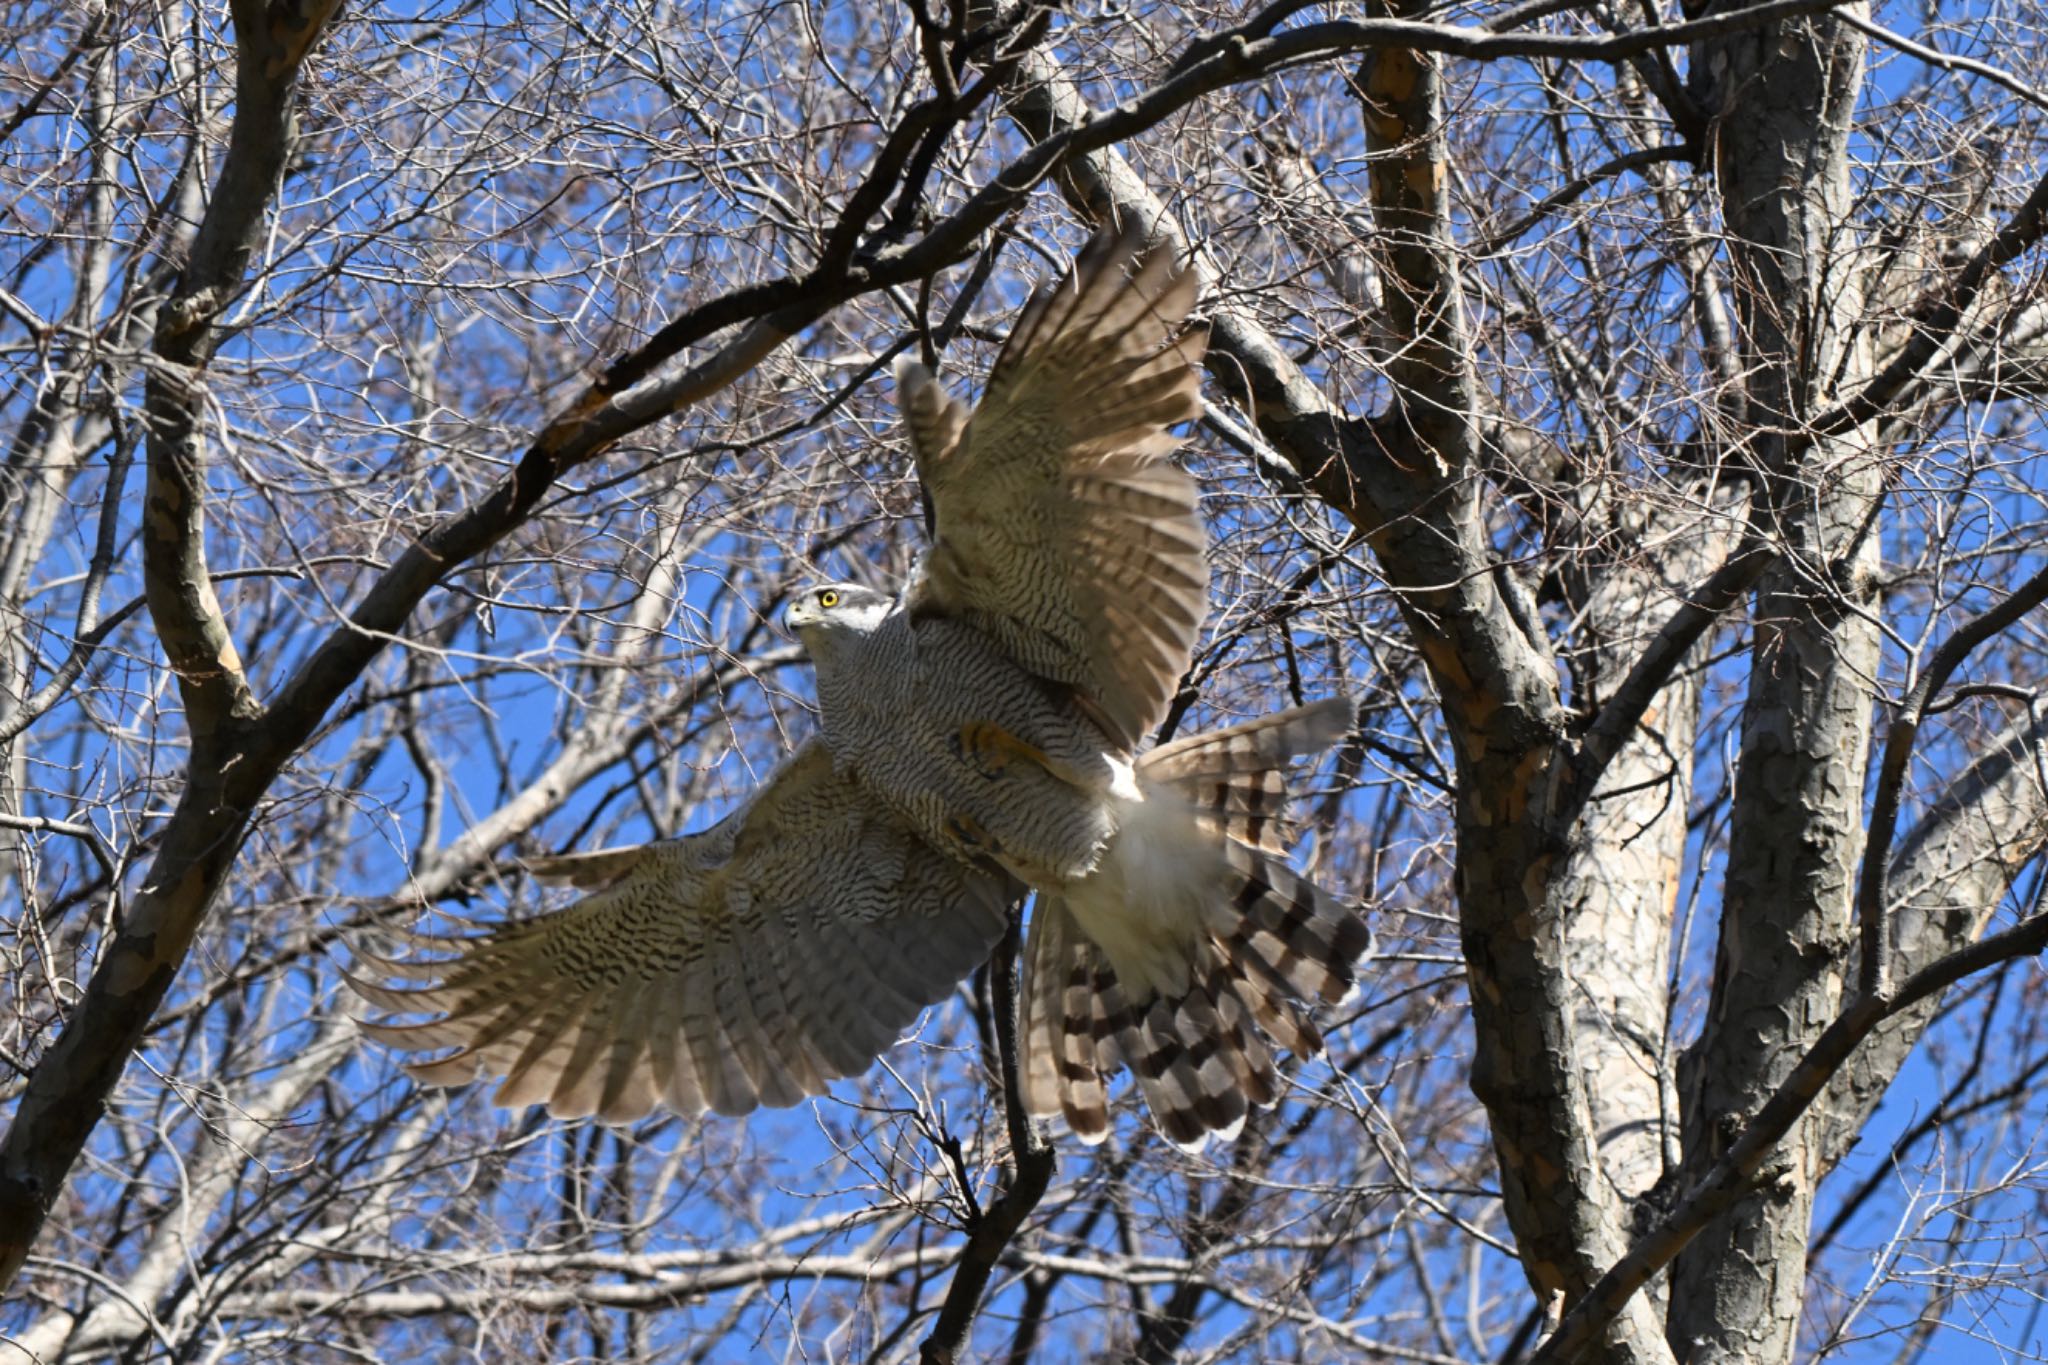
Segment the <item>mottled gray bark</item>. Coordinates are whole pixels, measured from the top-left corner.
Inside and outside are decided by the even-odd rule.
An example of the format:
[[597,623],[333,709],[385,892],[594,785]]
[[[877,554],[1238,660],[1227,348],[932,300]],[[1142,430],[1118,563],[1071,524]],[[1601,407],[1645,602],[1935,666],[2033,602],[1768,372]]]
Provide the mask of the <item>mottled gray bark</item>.
[[[1724,404],[1754,499],[1750,536],[1738,550],[1733,518],[1633,528],[1643,556],[1591,570],[1575,603],[1594,638],[1578,681],[1601,711],[1578,752],[1566,740],[1547,643],[1527,629],[1485,548],[1475,470],[1485,467],[1486,398],[1473,392],[1443,206],[1440,74],[1420,55],[1384,48],[1363,67],[1358,83],[1372,143],[1373,334],[1399,401],[1375,419],[1353,417],[1306,381],[1268,334],[1226,307],[1216,319],[1213,372],[1312,490],[1362,529],[1407,612],[1458,746],[1461,903],[1475,1008],[1475,1088],[1488,1105],[1511,1223],[1532,1285],[1553,1302],[1574,1303],[1623,1258],[1669,1153],[1663,976],[1683,842],[1696,699],[1681,667],[1693,641],[1776,561],[1758,591],[1758,669],[1745,736],[1738,877],[1710,1036],[1695,1056],[1690,1161],[1679,1188],[1708,1173],[1742,1121],[1772,1097],[1842,1011],[1877,639],[1853,609],[1871,600],[1876,437],[1867,425],[1803,431],[1807,417],[1837,409],[1875,364],[1845,340],[1865,304],[1846,222],[1846,130],[1860,80],[1861,45],[1840,25],[1796,22],[1749,39],[1729,38],[1701,59],[1742,89],[1770,78],[1772,120],[1747,119],[1718,161],[1738,280],[1739,357],[1718,349],[1723,377],[1751,376]],[[1786,1359],[1798,1321],[1807,1212],[1821,1161],[1809,1115],[1788,1142],[1799,1171],[1790,1199],[1751,1197],[1706,1231],[1673,1304],[1672,1339],[1695,1358]],[[1035,53],[1019,66],[1008,111],[1037,139],[1085,127],[1092,111],[1051,59]],[[1064,187],[1083,215],[1161,217],[1162,203],[1122,159],[1107,151],[1076,163]],[[1599,1359],[1668,1359],[1660,1308],[1622,1296]],[[1704,1202],[1726,1209],[1765,1161],[1745,1160]],[[1698,1228],[1666,1229],[1651,1260],[1662,1266]],[[1789,1008],[1797,1025],[1766,1030],[1765,1015]],[[1828,1037],[1872,1026],[1858,1015]],[[1898,1029],[1888,1021],[1860,1057]]]
[[[1563,909],[1551,876],[1561,845],[1550,821],[1565,722],[1547,642],[1527,631],[1486,546],[1480,470],[1486,459],[1482,402],[1475,390],[1448,207],[1441,62],[1422,53],[1390,48],[1372,54],[1357,78],[1362,111],[1375,151],[1371,204],[1390,371],[1403,401],[1370,421],[1344,413],[1303,376],[1272,337],[1240,313],[1223,308],[1212,321],[1211,375],[1256,418],[1261,433],[1319,497],[1362,529],[1407,612],[1459,746],[1460,896],[1478,1027],[1474,1085],[1492,1116],[1510,1214],[1531,1282],[1546,1296],[1580,1293],[1627,1247],[1626,1208],[1601,1170],[1599,1134],[1577,1049],[1579,997],[1568,968]],[[1091,111],[1051,58],[1034,53],[1019,63],[1008,111],[1036,139],[1085,126]],[[1105,153],[1078,162],[1064,185],[1089,217],[1135,213],[1158,222],[1161,203],[1121,159]],[[1647,1304],[1635,1304],[1612,1336],[1614,1360],[1667,1360],[1659,1320]]]
[[[1441,64],[1419,53],[1386,49],[1366,59],[1357,78],[1370,151],[1376,250],[1389,333],[1400,342],[1387,365],[1400,402],[1373,425],[1379,455],[1407,475],[1404,497],[1382,498],[1375,509],[1388,520],[1370,535],[1391,580],[1410,587],[1405,606],[1457,745],[1458,892],[1475,1027],[1472,1087],[1487,1108],[1507,1211],[1528,1280],[1545,1303],[1561,1304],[1578,1298],[1627,1247],[1627,1210],[1603,1169],[1571,962],[1571,908],[1559,876],[1572,844],[1576,812],[1566,810],[1567,751],[1555,661],[1505,572],[1494,572],[1484,535],[1478,406],[1470,367],[1473,341],[1463,316],[1449,217],[1442,122],[1446,105]],[[1606,1358],[1623,1362],[1667,1359],[1652,1304],[1630,1303],[1608,1337]]]
[[[1568,967],[1566,907],[1554,877],[1563,842],[1550,819],[1564,723],[1548,642],[1525,631],[1494,573],[1483,537],[1477,407],[1449,222],[1442,64],[1420,53],[1389,48],[1367,58],[1357,78],[1368,144],[1376,255],[1389,334],[1398,340],[1387,366],[1400,400],[1377,424],[1392,464],[1408,477],[1373,509],[1388,519],[1369,534],[1392,580],[1413,587],[1405,602],[1457,744],[1458,893],[1476,1029],[1472,1087],[1488,1110],[1507,1209],[1529,1281],[1543,1299],[1577,1297],[1626,1246],[1624,1210],[1603,1176]],[[1655,1359],[1660,1347],[1644,1304],[1616,1337],[1615,1359]]]
[[[1749,445],[1739,456],[1754,472],[1759,524],[1780,553],[1755,592],[1750,687],[1742,719],[1717,961],[1704,1032],[1690,1055],[1685,1099],[1688,1177],[1707,1171],[1839,1012],[1846,978],[1880,637],[1873,618],[1879,469],[1871,433],[1859,427],[1825,439],[1802,439],[1810,420],[1871,374],[1867,343],[1854,338],[1865,297],[1853,223],[1848,140],[1863,73],[1863,36],[1835,19],[1791,21],[1699,45],[1693,69],[1707,74],[1720,190],[1735,274]],[[1787,1139],[1788,1166],[1768,1190],[1747,1197],[1704,1229],[1674,1264],[1668,1336],[1680,1361],[1789,1361],[1805,1297],[1805,1241],[1820,1165],[1810,1113]]]

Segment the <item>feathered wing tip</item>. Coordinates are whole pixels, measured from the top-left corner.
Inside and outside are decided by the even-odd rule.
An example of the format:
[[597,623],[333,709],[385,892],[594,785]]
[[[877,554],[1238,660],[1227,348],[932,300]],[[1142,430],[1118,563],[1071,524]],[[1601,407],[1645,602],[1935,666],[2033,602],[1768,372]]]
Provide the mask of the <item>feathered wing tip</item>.
[[951,454],[971,415],[967,405],[950,395],[928,367],[904,356],[898,359],[894,367],[898,404],[913,446],[913,454],[920,468],[932,468]]
[[570,907],[506,925],[484,938],[450,939],[410,934],[408,947],[435,956],[391,960],[354,945],[355,964],[342,974],[350,989],[376,1009],[397,1016],[433,1016],[421,1022],[361,1021],[363,1035],[403,1053],[454,1052],[405,1065],[411,1077],[426,1086],[460,1086],[485,1077],[501,1078],[492,1102],[509,1107],[545,1103],[556,1118],[596,1115],[608,1123],[631,1122],[662,1105],[676,1112],[744,1115],[759,1106],[788,1107],[866,1069],[913,1018],[986,953],[1002,926],[1000,898],[965,900],[949,913],[862,925],[836,925],[771,914],[738,939],[656,943],[614,914],[618,889],[608,889]]
[[897,826],[877,824],[842,789],[823,748],[811,748],[785,766],[775,782],[795,785],[757,797],[751,835],[736,823],[659,844],[537,861],[533,870],[592,890],[576,903],[467,937],[399,936],[414,955],[397,961],[356,948],[349,986],[378,1010],[424,1022],[363,1021],[364,1035],[404,1053],[454,1051],[406,1066],[424,1085],[460,1085],[487,1075],[502,1078],[493,1102],[510,1107],[545,1102],[553,1115],[629,1123],[661,1104],[679,1113],[745,1114],[758,1106],[787,1107],[865,1069],[915,1018],[985,957],[1003,931],[1011,892],[1007,881],[964,870]]
[[[608,1122],[631,1122],[661,1103],[686,1114],[710,1108],[743,1113],[759,1103],[787,1103],[816,1080],[797,1055],[771,1070],[756,1056],[739,1057],[754,1040],[735,1019],[721,1019],[712,979],[643,940],[637,965],[608,950],[613,943],[635,938],[630,926],[607,922],[608,892],[560,911],[502,925],[486,937],[455,941],[413,934],[408,947],[459,955],[393,961],[354,947],[355,968],[343,975],[351,989],[377,1009],[397,1015],[437,1015],[416,1024],[363,1020],[364,1035],[402,1053],[454,1050],[450,1055],[405,1064],[408,1074],[425,1086],[459,1086],[487,1076],[500,1078],[493,1102],[508,1107],[544,1103],[557,1118],[595,1114]],[[551,873],[580,886],[606,883],[609,852]],[[365,977],[394,977],[417,984],[397,990]]]
[[[1182,410],[1184,416],[1163,419],[1168,425],[1199,413],[1188,371],[1200,365],[1208,339],[1205,326],[1185,326],[1199,293],[1199,278],[1165,241],[1147,244],[1152,234],[1135,220],[1098,230],[1056,284],[1038,289],[1020,313],[991,370],[990,386],[999,386],[1013,369],[1038,355],[1072,349],[1103,359],[1115,358],[1114,373],[1072,375],[1077,382],[1112,381],[1124,392],[1126,405]],[[1133,334],[1145,338],[1141,345],[1118,344]]]
[[530,857],[521,861],[528,873],[545,882],[588,890],[596,890],[612,884],[629,874],[644,862],[652,845],[600,850],[591,852]]
[[[1199,278],[1164,243],[1147,248],[1147,233],[1128,224],[1097,231],[1056,284],[1037,289],[1021,311],[992,368],[987,385],[993,390],[1033,361],[1086,361],[1086,367],[1065,375],[1070,401],[1086,395],[1103,401],[1087,404],[1091,416],[1115,418],[1089,422],[1088,441],[1106,455],[1143,445],[1148,462],[1165,457],[1175,445],[1160,430],[1199,417],[1199,374],[1210,331],[1206,322],[1187,322],[1199,291]],[[966,403],[951,394],[926,365],[905,355],[893,364],[898,402],[920,469],[929,477],[940,474],[942,462],[952,454],[974,413]]]
[[1206,537],[1194,478],[1174,463],[1172,427],[1197,418],[1206,328],[1188,321],[1200,284],[1168,245],[1147,246],[1145,233],[1108,231],[1095,236],[1057,286],[1038,292],[1018,316],[971,413],[915,362],[898,366],[898,392],[924,492],[933,544],[906,596],[914,613],[959,618],[991,635],[1025,670],[1088,695],[1113,742],[1131,752],[1159,721],[1190,659],[1207,607]]

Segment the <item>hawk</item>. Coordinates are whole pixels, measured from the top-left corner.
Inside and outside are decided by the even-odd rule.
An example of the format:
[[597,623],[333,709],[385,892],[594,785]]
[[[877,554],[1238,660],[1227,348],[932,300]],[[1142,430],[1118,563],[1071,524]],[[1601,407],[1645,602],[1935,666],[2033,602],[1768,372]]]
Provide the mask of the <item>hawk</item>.
[[917,363],[897,367],[898,395],[931,514],[932,544],[898,597],[846,582],[806,588],[785,617],[814,663],[820,729],[736,811],[708,831],[633,848],[529,860],[530,870],[591,892],[565,909],[465,938],[411,937],[428,956],[363,961],[409,989],[350,980],[377,1007],[430,1020],[366,1025],[370,1035],[402,1050],[456,1049],[409,1069],[429,1085],[501,1076],[495,1102],[627,1122],[662,1104],[684,1113],[789,1105],[861,1071],[989,954],[1026,889],[1037,892],[1024,956],[1023,1099],[1033,1116],[1060,1115],[1084,1143],[1109,1133],[1106,1078],[1128,1068],[1165,1136],[1188,1148],[1236,1129],[1281,1090],[1274,1050],[1312,1055],[1322,1043],[1303,1005],[1343,998],[1370,937],[1362,917],[1285,864],[1287,766],[1334,743],[1353,726],[1355,705],[1339,697],[1146,749],[1186,671],[1207,605],[1205,539],[1193,478],[1174,464],[1171,427],[1194,418],[1205,329],[1188,323],[1196,279],[1136,233],[1103,232],[1082,253],[1065,279],[1026,305],[971,412]]

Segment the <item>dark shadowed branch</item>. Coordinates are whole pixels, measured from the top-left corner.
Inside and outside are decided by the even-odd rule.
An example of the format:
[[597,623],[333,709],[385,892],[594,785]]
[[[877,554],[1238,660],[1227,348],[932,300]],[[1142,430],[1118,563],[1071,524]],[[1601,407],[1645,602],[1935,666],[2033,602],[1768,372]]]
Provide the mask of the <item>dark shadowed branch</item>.
[[986,1286],[1023,1226],[1046,1193],[1057,1163],[1052,1149],[1024,1111],[1018,1041],[1018,965],[1020,953],[1020,918],[1013,912],[1009,929],[989,963],[990,995],[1010,1156],[997,1199],[970,1218],[967,1237],[932,1329],[919,1349],[923,1365],[958,1365]]

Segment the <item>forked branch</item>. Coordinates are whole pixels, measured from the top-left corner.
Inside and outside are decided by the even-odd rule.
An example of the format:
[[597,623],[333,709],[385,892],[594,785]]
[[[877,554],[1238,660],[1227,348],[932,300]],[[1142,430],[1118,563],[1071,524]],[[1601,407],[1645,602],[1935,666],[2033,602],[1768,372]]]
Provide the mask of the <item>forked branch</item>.
[[1666,1267],[1716,1217],[1771,1181],[1773,1157],[1784,1139],[1864,1041],[1881,1023],[1982,969],[2048,950],[2048,913],[2037,913],[2011,928],[1956,951],[1914,974],[1888,999],[1862,995],[1826,1029],[1721,1158],[1686,1197],[1583,1295],[1531,1359],[1528,1365],[1563,1365],[1599,1341],[1639,1289]]

